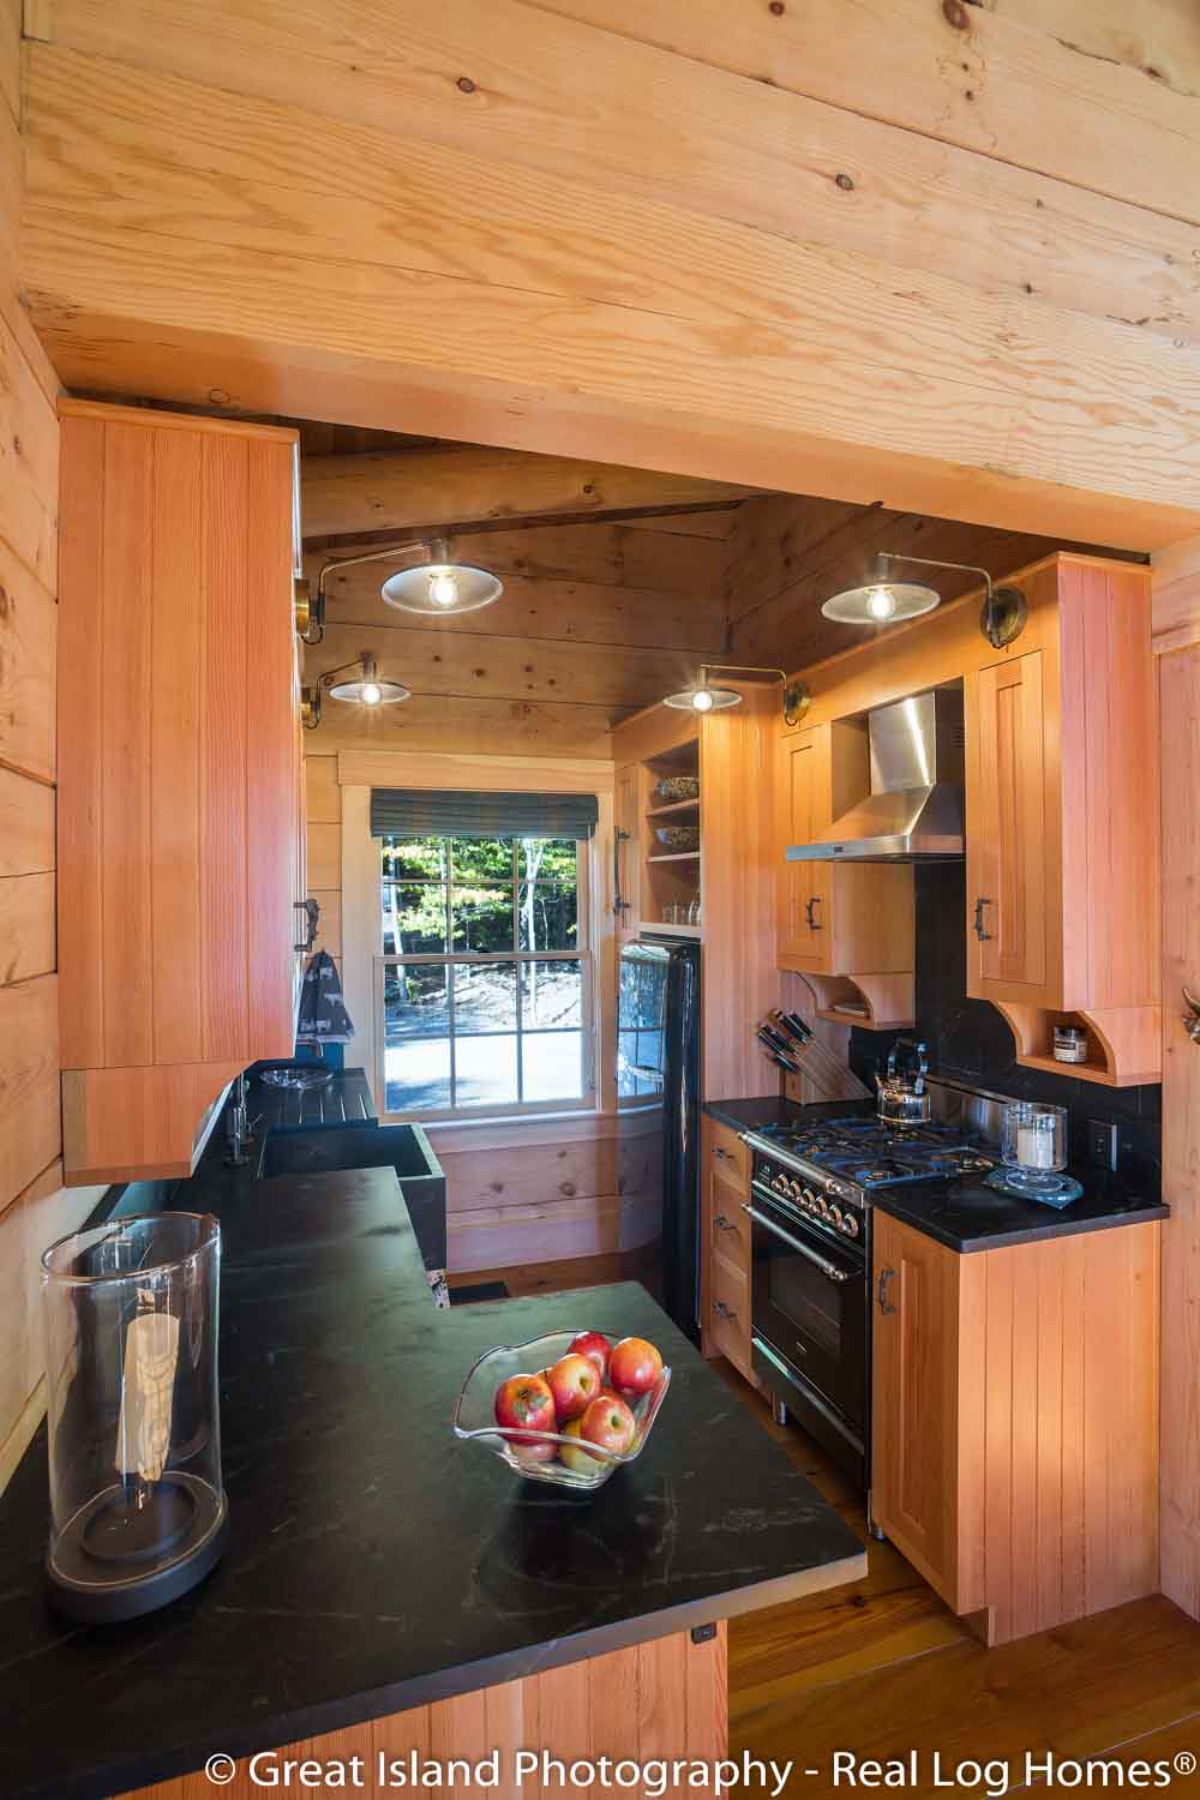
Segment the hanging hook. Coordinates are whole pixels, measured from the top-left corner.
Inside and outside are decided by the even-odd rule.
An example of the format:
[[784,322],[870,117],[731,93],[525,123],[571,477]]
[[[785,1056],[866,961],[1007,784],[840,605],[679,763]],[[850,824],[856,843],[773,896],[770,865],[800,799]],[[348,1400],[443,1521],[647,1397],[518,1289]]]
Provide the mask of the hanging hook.
[[1182,990],[1185,1003],[1189,1009],[1189,1013],[1183,1015],[1182,1019],[1189,1037],[1193,1043],[1200,1044],[1200,1002],[1185,986]]

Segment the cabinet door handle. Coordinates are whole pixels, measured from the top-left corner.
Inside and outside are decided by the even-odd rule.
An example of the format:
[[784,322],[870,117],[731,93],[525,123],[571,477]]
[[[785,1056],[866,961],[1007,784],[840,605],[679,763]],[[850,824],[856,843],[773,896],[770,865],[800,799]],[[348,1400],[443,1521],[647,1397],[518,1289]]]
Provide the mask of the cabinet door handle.
[[723,1302],[718,1300],[714,1302],[713,1307],[714,1314],[719,1318],[723,1320],[733,1320],[736,1316],[734,1312]]
[[713,1145],[712,1150],[713,1157],[721,1161],[730,1161],[734,1160],[730,1153],[722,1147],[718,1145]]
[[821,896],[810,896],[805,904],[805,915],[808,928],[812,931],[821,931],[822,926],[815,916],[815,909],[821,902]]
[[319,902],[311,897],[293,902],[293,909],[305,913],[304,942],[295,942],[293,948],[296,953],[310,953],[316,941],[321,909]]
[[614,892],[613,911],[618,920],[630,909],[630,902],[623,897],[621,889],[621,874],[622,866],[621,849],[622,843],[630,839],[631,834],[619,826],[614,832],[614,873],[613,880]]
[[975,935],[980,942],[991,941],[993,934],[987,931],[984,926],[983,908],[992,904],[991,899],[984,897],[978,897],[975,902],[973,927]]
[[717,1229],[727,1232],[736,1230],[734,1222],[721,1212],[714,1216],[713,1222]]
[[896,1271],[891,1268],[883,1268],[879,1274],[877,1295],[879,1308],[883,1315],[895,1314],[898,1309],[888,1298],[888,1293],[892,1282],[896,1276]]

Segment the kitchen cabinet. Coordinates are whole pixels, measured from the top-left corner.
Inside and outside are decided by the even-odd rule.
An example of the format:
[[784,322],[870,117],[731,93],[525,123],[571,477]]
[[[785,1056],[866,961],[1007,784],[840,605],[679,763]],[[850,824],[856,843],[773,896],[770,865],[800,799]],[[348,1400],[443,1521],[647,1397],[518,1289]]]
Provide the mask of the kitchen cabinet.
[[705,1115],[702,1122],[702,1229],[701,1252],[702,1286],[702,1327],[705,1355],[723,1355],[747,1380],[754,1381],[751,1348],[751,1270],[749,1221],[743,1209],[750,1196],[750,1153],[736,1132]]
[[878,1211],[873,1214],[875,1304],[873,1387],[872,1511],[877,1522],[953,1608],[959,1611],[955,1546],[956,1472],[958,1255]]
[[969,1617],[990,1644],[1017,1638],[1158,1591],[1157,1423],[1159,1226],[1155,1221],[961,1255],[877,1208],[873,1209],[872,1518],[957,1614]]
[[[776,1074],[756,1041],[756,1027],[780,1000],[775,951],[776,816],[773,781],[779,696],[771,689],[747,685],[741,705],[703,716],[657,705],[617,724],[613,733],[617,791],[615,815],[632,835],[615,846],[623,892],[631,905],[621,915],[621,936],[650,934],[702,943],[701,1093],[708,1099],[757,1096]],[[658,786],[664,779],[673,784],[665,793]]]
[[856,799],[869,791],[866,733],[850,721],[835,721],[783,735],[777,784],[781,802],[780,861],[777,936],[779,966],[807,978],[822,1017],[890,1030],[913,1023],[914,913],[912,869],[908,866],[784,860],[786,846],[811,842]]
[[228,1082],[248,1063],[293,1053],[304,899],[304,797],[293,608],[295,435],[291,431],[67,400],[62,406],[59,739],[59,991],[66,1178],[76,1183],[189,1173]]
[[968,993],[995,1003],[1012,1025],[1022,1063],[1061,1069],[1052,1059],[1053,1028],[1058,1022],[1082,1023],[1092,1044],[1088,1064],[1071,1068],[1074,1075],[1121,1085],[1159,1080],[1159,935],[1156,693],[1150,633],[1150,584],[1144,567],[1066,556],[1053,558],[1020,580],[1033,608],[1029,625],[1006,654],[991,654],[966,680]]

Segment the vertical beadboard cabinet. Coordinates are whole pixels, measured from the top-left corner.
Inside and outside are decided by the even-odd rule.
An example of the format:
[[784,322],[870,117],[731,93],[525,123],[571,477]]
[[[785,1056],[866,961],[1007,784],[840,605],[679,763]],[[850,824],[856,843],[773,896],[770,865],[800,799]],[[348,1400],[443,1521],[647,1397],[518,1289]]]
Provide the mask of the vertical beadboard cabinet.
[[61,408],[58,915],[65,1178],[72,1184],[190,1173],[229,1082],[252,1060],[292,1054],[298,989],[298,944],[305,887],[298,650],[293,614],[296,438],[288,430],[64,399]]

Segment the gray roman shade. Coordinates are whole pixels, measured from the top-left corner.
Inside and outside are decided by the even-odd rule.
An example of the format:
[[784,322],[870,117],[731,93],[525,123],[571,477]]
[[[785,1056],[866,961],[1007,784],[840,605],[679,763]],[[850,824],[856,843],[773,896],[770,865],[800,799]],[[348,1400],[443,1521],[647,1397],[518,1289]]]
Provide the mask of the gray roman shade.
[[509,838],[528,837],[583,839],[595,835],[599,805],[594,794],[375,789],[371,793],[371,831],[373,836],[410,837]]

